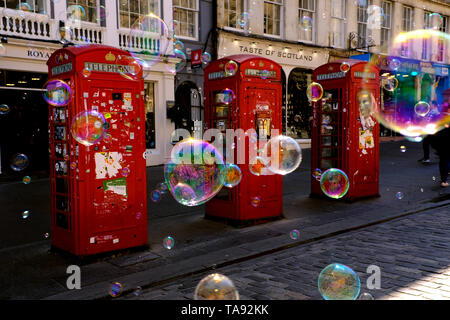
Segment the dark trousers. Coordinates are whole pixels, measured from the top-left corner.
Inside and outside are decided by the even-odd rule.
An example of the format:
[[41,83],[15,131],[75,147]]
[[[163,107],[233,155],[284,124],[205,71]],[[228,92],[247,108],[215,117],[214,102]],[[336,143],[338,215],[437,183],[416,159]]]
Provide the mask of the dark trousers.
[[433,136],[428,135],[423,139],[422,144],[424,157],[422,158],[427,159],[431,158],[430,157],[430,141],[432,137]]
[[441,178],[441,182],[447,182],[448,174],[448,173],[450,169],[450,155],[439,155],[439,169]]

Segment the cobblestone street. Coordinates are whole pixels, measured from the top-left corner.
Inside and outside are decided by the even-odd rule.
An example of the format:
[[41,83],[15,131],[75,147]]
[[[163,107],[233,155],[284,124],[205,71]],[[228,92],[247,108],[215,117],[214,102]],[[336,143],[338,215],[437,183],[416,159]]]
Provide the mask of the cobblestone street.
[[[361,282],[361,293],[368,292],[376,299],[450,299],[450,207],[444,206],[347,233],[287,249],[282,251],[228,266],[211,271],[143,290],[139,295],[132,293],[118,299],[192,299],[196,285],[207,274],[217,272],[225,275],[232,279],[240,294],[241,299],[259,300],[266,299],[285,300],[322,299],[317,288],[317,279],[320,272],[327,265],[335,262],[343,264],[353,269],[359,275]],[[371,274],[366,272],[368,265],[375,265],[381,268],[381,289],[367,290],[366,281]]]

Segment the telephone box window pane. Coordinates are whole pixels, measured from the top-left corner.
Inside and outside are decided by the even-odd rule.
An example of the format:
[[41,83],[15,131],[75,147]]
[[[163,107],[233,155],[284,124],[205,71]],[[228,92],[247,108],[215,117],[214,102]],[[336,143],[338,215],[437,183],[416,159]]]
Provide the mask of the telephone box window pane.
[[156,140],[155,117],[155,99],[154,92],[155,86],[154,82],[144,82],[145,96],[145,103],[146,125],[146,148],[151,149],[156,149]]
[[221,131],[225,131],[228,127],[227,128],[227,123],[228,121],[224,119],[222,120],[217,120],[215,121],[216,123],[215,127],[219,130]]
[[55,147],[55,157],[60,159],[64,159],[64,158],[67,154],[67,146],[64,144],[56,144]]
[[67,194],[68,192],[68,184],[67,179],[63,178],[56,178],[56,192],[59,193]]
[[226,105],[222,106],[216,106],[216,118],[228,117],[228,106]]
[[56,195],[56,209],[62,211],[68,211],[68,198],[64,196],[60,196]]
[[57,226],[67,230],[69,229],[68,218],[69,217],[65,214],[58,212],[56,214],[56,224]]
[[323,124],[321,128],[321,134],[324,135],[336,135],[338,134],[337,130],[337,126],[327,125]]
[[54,108],[54,123],[64,123],[65,121],[65,108]]
[[67,173],[67,163],[64,161],[56,161],[55,164],[55,171],[56,175],[66,175]]
[[336,159],[322,159],[321,162],[321,167],[322,171],[332,168],[336,168],[338,163]]
[[336,158],[338,155],[337,149],[333,148],[323,148],[322,151],[322,157],[325,158]]
[[226,200],[226,201],[231,200],[231,194],[232,190],[226,188],[222,188],[215,196],[215,199]]
[[338,145],[338,137],[336,136],[322,136],[322,146],[332,146],[337,147]]
[[55,129],[55,140],[60,141],[65,141],[66,139],[66,128],[63,126],[56,126]]

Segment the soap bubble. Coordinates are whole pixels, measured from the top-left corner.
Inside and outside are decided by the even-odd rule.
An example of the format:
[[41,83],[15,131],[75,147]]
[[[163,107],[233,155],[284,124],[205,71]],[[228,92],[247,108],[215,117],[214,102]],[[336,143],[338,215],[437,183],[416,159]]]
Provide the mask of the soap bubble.
[[82,71],[82,75],[86,78],[88,78],[91,74],[91,70],[87,67],[85,67]]
[[128,41],[124,46],[128,46],[127,50],[133,53],[138,53],[143,54],[145,63],[148,68],[165,59],[170,44],[172,40],[172,33],[163,19],[153,13],[146,15],[140,16],[130,28],[131,29],[129,37],[122,37],[123,41]]
[[72,122],[71,127],[71,132],[72,136],[77,142],[86,146],[90,146],[95,144],[99,142],[104,137],[105,133],[104,125],[105,121],[103,114],[97,111],[91,110],[93,111],[87,111],[81,112],[75,116]]
[[223,186],[221,178],[221,171],[224,166],[224,162],[221,154],[215,149],[213,145],[201,140],[188,139],[178,142],[172,149],[170,161],[165,165],[164,170],[165,180],[168,187],[175,200],[184,205],[191,206],[201,205],[209,200],[217,194]]
[[31,181],[31,177],[29,176],[24,176],[22,180],[24,184],[29,184]]
[[224,104],[228,105],[228,104],[232,103],[233,99],[234,98],[235,98],[234,92],[230,89],[226,89],[222,91],[217,97],[221,99],[219,100]]
[[139,287],[136,287],[133,293],[135,296],[140,296],[142,292],[142,287],[138,286]]
[[169,249],[169,250],[173,248],[175,243],[174,239],[172,238],[174,237],[168,236],[165,239],[164,237],[163,244],[164,248]]
[[429,18],[430,24],[432,29],[437,30],[439,30],[441,27],[443,23],[443,17],[438,13],[431,13],[429,14]]
[[268,169],[273,172],[281,175],[285,175],[292,172],[297,169],[300,164],[302,160],[302,153],[301,149],[299,145],[293,138],[287,136],[279,135],[272,138],[265,144],[262,154],[267,164]]
[[253,174],[257,176],[260,176],[267,167],[267,162],[261,157],[257,156],[249,162],[249,171]]
[[425,117],[429,112],[431,108],[429,104],[427,102],[423,101],[420,101],[416,103],[414,107],[414,110],[416,114],[422,117]]
[[400,145],[400,151],[404,153],[405,151],[406,153],[406,147],[402,145],[401,147]]
[[334,168],[331,168],[322,173],[320,180],[320,184],[321,188],[325,195],[331,198],[338,199],[343,197],[347,192],[349,188],[349,180],[346,174],[342,170]]
[[114,282],[110,287],[109,292],[110,296],[114,298],[119,296],[122,292],[123,288],[122,285],[118,282]]
[[250,200],[251,205],[254,207],[258,207],[260,205],[261,201],[259,197],[252,197]]
[[319,83],[313,82],[307,87],[307,89],[306,93],[309,100],[315,102],[321,99],[323,95],[323,88]]
[[128,177],[131,171],[128,167],[125,167],[121,169],[121,175],[124,177]]
[[153,202],[159,202],[161,198],[161,196],[162,196],[160,191],[158,190],[153,190],[151,194],[151,198]]
[[48,239],[50,235],[48,234],[50,233],[45,233],[44,236],[45,239]]
[[74,170],[77,168],[77,163],[75,162],[71,162],[70,167],[73,171]]
[[209,52],[203,52],[201,59],[202,63],[205,65],[209,64],[211,61],[212,60],[211,55]]
[[392,58],[390,59],[389,60],[389,67],[391,70],[396,71],[400,68],[401,64],[400,60],[396,58]]
[[225,165],[224,165],[220,173],[223,185],[229,188],[235,187],[235,186],[239,184],[242,178],[242,173],[238,165],[232,164],[227,164]]
[[26,210],[22,212],[22,217],[23,219],[27,219],[29,217],[30,213],[30,211],[28,210]]
[[265,80],[266,79],[270,76],[270,72],[267,70],[262,70],[260,75],[261,79]]
[[401,192],[397,192],[396,194],[396,198],[400,200],[404,198],[404,194]]
[[308,31],[312,29],[313,25],[313,21],[311,17],[307,16],[303,16],[300,20],[300,26],[304,31]]
[[182,41],[178,40],[177,39],[174,43],[174,49],[181,51],[184,49],[184,43]]
[[322,175],[322,170],[319,169],[319,168],[315,168],[317,169],[313,170],[312,176],[315,180],[320,181],[320,179]]
[[15,171],[21,171],[27,168],[29,164],[29,160],[27,156],[25,154],[15,153],[11,158],[10,164],[11,168]]
[[358,298],[358,300],[374,300],[374,297],[369,293],[362,293]]
[[358,297],[360,290],[360,280],[357,274],[350,268],[344,265],[336,263],[333,263],[324,268],[320,273],[318,279],[318,288],[320,293],[325,300],[354,300]]
[[3,105],[0,105],[0,115],[5,115],[9,113],[10,109],[11,108],[7,105],[5,104],[1,104]]
[[178,49],[175,49],[173,52],[173,57],[174,57],[180,60],[173,66],[168,65],[170,64],[166,64],[166,69],[173,74],[179,72],[185,68],[187,60],[186,54],[182,51]]
[[238,69],[238,65],[235,61],[231,60],[227,62],[224,67],[225,76],[229,77],[230,76],[234,76],[236,73]]
[[84,21],[86,18],[86,12],[82,5],[70,5],[67,9],[68,19],[73,20]]
[[19,3],[16,7],[17,10],[19,10],[27,12],[32,12],[32,8],[31,8],[30,4],[26,3],[27,2],[23,2]]
[[298,240],[300,235],[300,232],[297,230],[295,229],[291,231],[290,234],[290,238],[293,240]]
[[195,300],[239,300],[239,295],[237,290],[233,282],[227,277],[221,274],[215,273],[216,274],[211,274],[203,278],[198,284],[195,290],[194,297]]
[[249,23],[250,17],[249,13],[245,12],[242,12],[238,19],[238,23],[241,28],[245,28],[247,27]]
[[381,81],[382,83],[383,88],[388,91],[392,92],[396,89],[397,89],[399,82],[395,76],[390,76],[388,77],[382,77]]
[[[407,137],[417,137],[435,133],[443,129],[450,121],[449,107],[444,94],[448,88],[448,83],[443,80],[443,70],[437,67],[433,68],[433,74],[425,72],[420,72],[419,65],[399,56],[411,57],[411,59],[418,58],[413,48],[422,48],[424,43],[428,43],[432,48],[439,47],[444,49],[433,55],[432,59],[438,61],[447,55],[450,44],[450,35],[433,29],[426,29],[400,33],[395,37],[389,50],[387,61],[391,66],[396,59],[401,62],[395,71],[391,69],[391,74],[387,77],[395,76],[398,82],[397,88],[392,91],[383,92],[383,104],[377,103],[372,103],[372,114],[383,126]],[[419,101],[430,104],[430,109],[425,116],[420,115],[427,111],[425,103],[418,114],[415,107]],[[374,65],[381,66],[382,60],[378,58],[373,58],[366,68],[370,68]],[[366,77],[373,73],[373,69],[367,70],[363,73],[367,76],[363,79],[363,83],[374,81]],[[441,105],[441,109],[433,103],[435,101]],[[431,62],[422,62],[426,65]]]
[[118,70],[120,75],[129,80],[134,80],[140,78],[141,76],[140,74],[143,69],[142,61],[137,59],[138,58],[126,55],[118,55],[115,64],[119,66]]
[[156,187],[156,190],[160,191],[161,194],[165,194],[168,190],[168,187],[166,183],[164,182],[160,182],[162,183],[158,183]]
[[69,85],[65,82],[61,80],[49,80],[44,85],[43,97],[45,101],[49,104],[53,106],[65,106],[69,103],[72,98],[72,92]]
[[346,62],[342,62],[340,66],[340,70],[341,72],[345,72],[345,73],[350,70],[350,64]]

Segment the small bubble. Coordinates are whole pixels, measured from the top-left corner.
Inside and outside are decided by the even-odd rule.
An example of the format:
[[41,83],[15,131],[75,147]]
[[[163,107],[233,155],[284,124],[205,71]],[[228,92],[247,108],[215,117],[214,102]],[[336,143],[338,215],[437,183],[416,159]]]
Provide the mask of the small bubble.
[[163,242],[163,246],[167,249],[169,249],[169,250],[173,248],[175,243],[174,238],[170,236],[166,236],[168,237],[164,238]]
[[23,181],[24,184],[29,184],[31,181],[31,177],[29,176],[25,176],[22,181]]
[[22,216],[23,219],[27,219],[29,217],[30,213],[30,211],[26,210],[27,211],[23,211]]
[[290,234],[290,238],[293,240],[298,240],[300,235],[300,232],[297,230],[295,229],[291,231]]
[[48,239],[49,237],[49,233],[45,233],[44,236],[45,239]]
[[404,194],[401,192],[397,192],[396,194],[396,198],[400,200],[404,198]]
[[138,286],[134,291],[134,295],[137,296],[141,295],[142,291],[142,287]]
[[257,207],[258,207],[261,201],[259,197],[253,197],[251,200],[251,202],[252,206]]
[[374,297],[369,293],[363,293],[359,296],[358,300],[374,300]]
[[110,288],[109,292],[110,296],[114,298],[119,296],[122,292],[123,287],[122,286],[119,282],[114,282],[110,287]]
[[400,150],[402,153],[406,152],[406,147],[402,145],[401,147],[400,145]]

